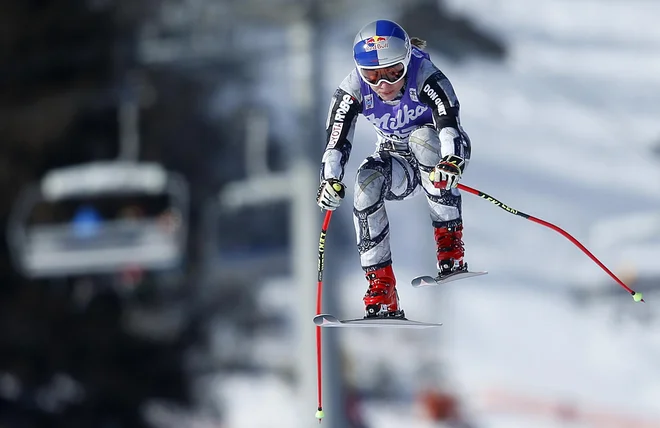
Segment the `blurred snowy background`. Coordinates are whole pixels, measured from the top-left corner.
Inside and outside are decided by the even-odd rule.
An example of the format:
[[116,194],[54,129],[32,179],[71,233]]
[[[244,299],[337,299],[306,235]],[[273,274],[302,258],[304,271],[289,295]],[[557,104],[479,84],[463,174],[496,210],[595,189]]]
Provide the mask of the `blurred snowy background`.
[[[463,195],[466,257],[471,267],[490,274],[437,288],[414,290],[406,284],[415,275],[433,273],[435,249],[424,198],[389,205],[394,261],[402,304],[409,318],[444,323],[442,328],[422,331],[354,329],[324,330],[324,403],[326,428],[660,427],[660,328],[657,317],[660,244],[660,35],[660,3],[647,0],[487,0],[319,2],[297,0],[95,0],[62,6],[53,1],[3,3],[0,12],[8,38],[2,50],[1,123],[5,236],[0,337],[0,427],[162,427],[291,428],[317,426],[314,332],[317,245],[322,216],[314,202],[326,109],[335,88],[352,67],[351,46],[356,30],[371,20],[389,17],[428,42],[431,57],[452,81],[462,105],[462,123],[472,140],[473,156],[463,181],[512,207],[555,224],[572,234],[633,288],[644,293],[647,304],[637,304],[589,258],[558,233],[505,212],[470,194]],[[349,195],[329,225],[324,308],[342,317],[360,317],[365,285],[354,244]],[[374,132],[360,119],[346,176],[349,190],[356,167],[374,149]]]

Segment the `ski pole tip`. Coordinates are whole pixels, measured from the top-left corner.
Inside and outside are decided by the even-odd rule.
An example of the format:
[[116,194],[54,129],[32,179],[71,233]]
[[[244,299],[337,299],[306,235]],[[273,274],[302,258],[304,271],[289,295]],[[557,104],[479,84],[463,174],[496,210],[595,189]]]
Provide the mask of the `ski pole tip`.
[[316,411],[315,416],[319,421],[320,424],[321,422],[321,421],[324,417],[324,412],[321,407]]
[[635,302],[644,302],[643,298],[643,294],[640,292],[634,292],[634,290],[631,294]]

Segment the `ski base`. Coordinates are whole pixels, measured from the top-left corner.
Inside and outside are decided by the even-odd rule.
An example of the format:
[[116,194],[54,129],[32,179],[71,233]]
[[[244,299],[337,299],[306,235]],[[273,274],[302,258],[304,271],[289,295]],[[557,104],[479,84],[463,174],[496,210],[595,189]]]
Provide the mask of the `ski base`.
[[418,329],[438,327],[443,324],[422,322],[404,318],[388,317],[376,317],[353,319],[341,320],[330,314],[319,314],[314,317],[314,322],[317,326],[324,327],[367,327],[376,328],[380,327],[397,328],[409,328]]
[[413,278],[411,282],[412,286],[416,288],[429,286],[433,286],[442,284],[457,280],[471,277],[484,275],[488,273],[487,271],[458,271],[448,275],[435,277],[429,276],[424,275]]

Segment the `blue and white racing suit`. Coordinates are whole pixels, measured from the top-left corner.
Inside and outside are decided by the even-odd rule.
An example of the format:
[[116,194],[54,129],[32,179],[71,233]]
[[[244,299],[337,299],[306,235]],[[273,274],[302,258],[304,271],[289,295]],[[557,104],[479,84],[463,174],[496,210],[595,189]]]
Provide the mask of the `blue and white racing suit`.
[[354,190],[354,222],[361,265],[365,272],[391,265],[390,233],[385,201],[404,200],[424,191],[429,206],[431,220],[434,227],[451,227],[461,222],[461,195],[456,189],[448,190],[435,188],[429,178],[429,173],[444,155],[454,154],[469,161],[471,149],[470,141],[460,124],[458,99],[449,80],[431,61],[427,53],[413,46],[405,83],[399,98],[393,101],[383,101],[360,77],[356,68],[343,80],[333,97],[326,127],[327,137],[325,150],[322,159],[321,180],[332,178],[342,180],[351,151],[357,118],[361,114],[373,125],[377,133],[376,151],[362,162],[357,171]]

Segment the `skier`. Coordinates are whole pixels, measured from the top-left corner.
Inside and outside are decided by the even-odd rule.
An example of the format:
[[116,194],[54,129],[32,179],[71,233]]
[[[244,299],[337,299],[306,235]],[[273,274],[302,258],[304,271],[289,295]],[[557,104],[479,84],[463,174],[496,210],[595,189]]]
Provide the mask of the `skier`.
[[440,276],[467,269],[462,238],[461,196],[456,187],[469,161],[471,148],[470,141],[459,122],[459,103],[449,79],[433,64],[424,49],[426,42],[417,38],[410,38],[401,26],[390,20],[378,20],[365,25],[354,38],[353,54],[356,67],[341,83],[333,96],[326,126],[327,138],[325,150],[322,157],[321,180],[317,195],[317,205],[326,210],[336,210],[345,196],[344,170],[351,152],[356,121],[360,113],[373,125],[377,134],[376,151],[362,162],[357,171],[354,189],[353,214],[360,262],[369,284],[364,299],[366,317],[403,317],[405,312],[400,307],[392,263],[389,235],[389,223],[384,202],[407,199],[423,191],[427,199],[437,247],[437,267]]

